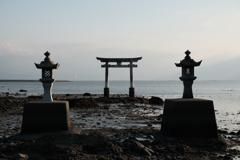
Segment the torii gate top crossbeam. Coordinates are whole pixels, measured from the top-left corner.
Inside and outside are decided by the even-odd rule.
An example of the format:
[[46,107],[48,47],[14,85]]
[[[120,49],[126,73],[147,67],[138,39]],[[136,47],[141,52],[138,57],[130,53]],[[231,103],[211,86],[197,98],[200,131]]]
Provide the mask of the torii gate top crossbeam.
[[[103,68],[106,67],[110,68],[114,67],[112,68],[129,68],[134,67],[134,68],[138,66],[132,63],[135,62],[139,62],[137,61],[142,59],[142,57],[130,58],[104,58],[96,57],[98,61],[99,59],[101,62],[105,62],[106,64],[100,66]],[[122,62],[130,62],[130,64],[126,65],[122,65]],[[110,62],[114,62],[118,63],[116,65],[110,64],[108,64]]]
[[137,62],[137,61],[142,59],[142,57],[130,58],[106,58],[96,57],[98,61],[99,60],[102,62],[119,62],[117,63],[121,62],[119,63],[124,62]]

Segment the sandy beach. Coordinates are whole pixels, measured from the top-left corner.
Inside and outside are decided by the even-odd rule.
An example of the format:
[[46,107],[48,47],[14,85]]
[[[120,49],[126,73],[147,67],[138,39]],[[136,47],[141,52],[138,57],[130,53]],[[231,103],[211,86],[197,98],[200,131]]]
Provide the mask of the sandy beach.
[[0,133],[0,159],[35,159],[39,160],[52,159],[73,159],[71,160],[84,159],[104,160],[113,159],[123,160],[132,159],[150,159],[154,160],[163,159],[192,159],[196,160],[211,159],[235,159],[240,158],[240,147],[239,132],[234,132],[223,130],[219,130],[219,138],[212,139],[194,138],[177,138],[171,137],[160,132],[161,128],[162,115],[163,111],[163,104],[149,104],[149,99],[142,97],[129,98],[127,95],[113,95],[109,98],[105,98],[100,95],[96,95],[86,96],[73,94],[52,95],[55,100],[68,100],[70,106],[71,130],[69,131],[54,133],[47,133],[32,135],[27,135],[28,138],[19,139],[13,138],[21,132],[21,125],[24,103],[31,101],[37,101],[43,98],[40,96],[30,96],[26,97],[22,96],[11,97],[11,96],[0,97],[0,120],[1,124]]

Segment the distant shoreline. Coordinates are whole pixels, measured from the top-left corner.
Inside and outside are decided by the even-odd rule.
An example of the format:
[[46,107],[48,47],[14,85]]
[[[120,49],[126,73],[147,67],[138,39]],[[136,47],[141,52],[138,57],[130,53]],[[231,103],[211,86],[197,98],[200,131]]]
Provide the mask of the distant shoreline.
[[[39,80],[0,80],[0,82],[39,82]],[[68,80],[56,80],[56,82],[71,82]]]

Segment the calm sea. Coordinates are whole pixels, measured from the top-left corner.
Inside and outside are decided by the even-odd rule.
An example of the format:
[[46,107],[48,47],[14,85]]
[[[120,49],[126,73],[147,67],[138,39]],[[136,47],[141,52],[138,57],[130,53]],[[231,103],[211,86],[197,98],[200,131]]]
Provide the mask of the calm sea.
[[[240,81],[205,81],[195,80],[193,86],[194,98],[210,99],[214,101],[215,107],[217,109],[226,109],[231,111],[240,112]],[[180,80],[178,81],[135,81],[134,84],[135,90],[135,94],[139,96],[143,96],[148,98],[152,96],[158,96],[163,99],[174,98],[181,98],[183,91],[183,84]],[[93,94],[103,94],[104,81],[71,81],[69,82],[55,82],[53,86],[53,94],[82,94],[87,92]],[[27,95],[37,95],[43,93],[43,88],[41,82],[0,82],[0,93],[3,92],[16,93],[21,89],[28,90]],[[109,84],[110,90],[110,94],[128,94],[129,90],[130,82],[128,81],[110,81]]]

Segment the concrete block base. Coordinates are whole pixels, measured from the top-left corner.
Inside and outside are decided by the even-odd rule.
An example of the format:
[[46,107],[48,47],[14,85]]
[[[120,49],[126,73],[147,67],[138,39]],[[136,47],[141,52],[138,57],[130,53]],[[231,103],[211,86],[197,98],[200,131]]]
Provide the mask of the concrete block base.
[[105,87],[104,90],[104,97],[109,97],[110,91],[108,90],[110,89]]
[[193,99],[166,99],[163,113],[163,117],[162,122],[161,131],[172,136],[179,137],[192,137],[213,138],[217,138],[218,136],[217,131],[217,127],[214,109],[213,103],[214,102],[210,100],[198,99],[191,98]]
[[39,133],[44,132],[60,131],[69,130],[70,128],[70,119],[69,106],[68,101],[32,101],[34,102],[29,102],[24,105],[21,134]]
[[134,88],[131,88],[130,86],[129,91],[129,97],[135,97],[135,92]]

